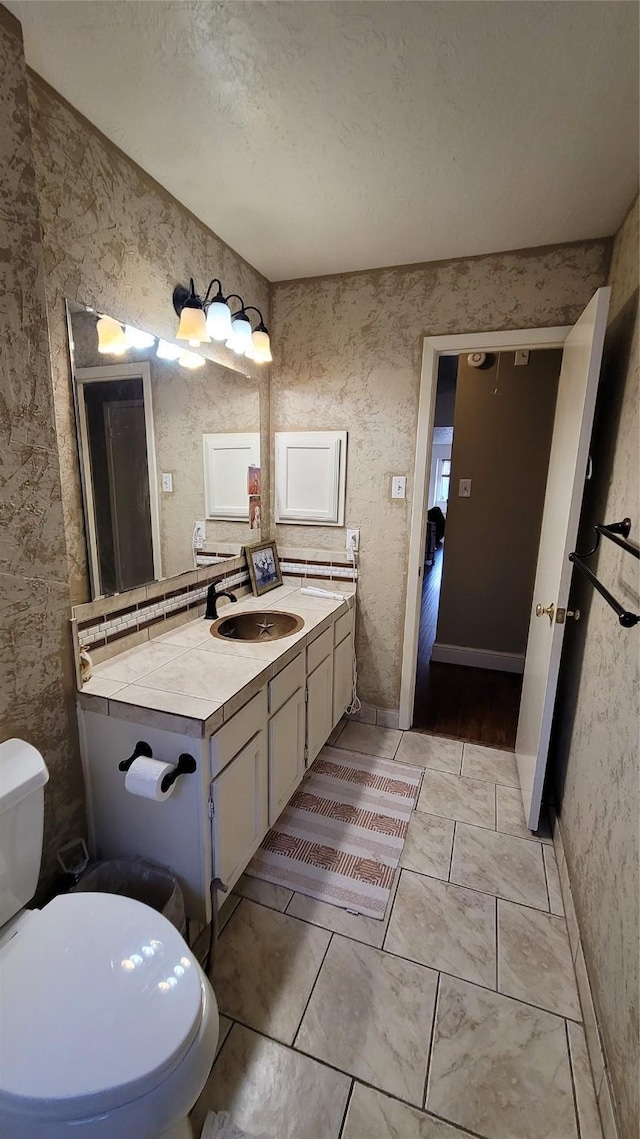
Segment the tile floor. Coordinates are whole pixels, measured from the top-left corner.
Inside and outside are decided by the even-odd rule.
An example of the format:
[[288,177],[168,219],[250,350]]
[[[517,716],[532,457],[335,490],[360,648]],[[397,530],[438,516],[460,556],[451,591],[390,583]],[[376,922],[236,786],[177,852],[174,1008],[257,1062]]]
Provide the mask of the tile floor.
[[221,913],[224,923],[212,977],[221,1013],[220,1048],[209,1080],[192,1116],[196,1136],[208,1110],[228,1110],[238,1126],[269,1139],[595,1139],[602,1139],[553,848],[546,825],[534,837],[525,826],[513,753],[349,721],[333,745],[423,766],[422,785],[384,922],[362,917],[254,878],[243,877]]

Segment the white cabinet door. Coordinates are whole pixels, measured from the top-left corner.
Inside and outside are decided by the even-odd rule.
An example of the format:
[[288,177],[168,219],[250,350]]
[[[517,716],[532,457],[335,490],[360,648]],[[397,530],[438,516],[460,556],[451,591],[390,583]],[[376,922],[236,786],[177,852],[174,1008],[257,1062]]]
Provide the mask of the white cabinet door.
[[211,784],[213,803],[213,875],[220,878],[230,890],[239,877],[268,829],[268,801],[267,797],[268,767],[266,733],[264,729],[259,731]]
[[302,777],[305,769],[304,753],[305,749],[305,707],[304,688],[299,688],[269,721],[269,826],[273,823],[281,813]]
[[307,681],[307,767],[311,764],[322,748],[333,727],[333,656],[331,652],[309,675]]
[[332,727],[336,725],[352,700],[352,638],[350,634],[334,649],[333,660],[333,720]]

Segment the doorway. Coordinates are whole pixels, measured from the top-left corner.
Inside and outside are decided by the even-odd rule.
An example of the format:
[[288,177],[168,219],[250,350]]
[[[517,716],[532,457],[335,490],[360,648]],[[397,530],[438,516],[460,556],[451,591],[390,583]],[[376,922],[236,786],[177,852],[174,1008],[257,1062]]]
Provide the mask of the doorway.
[[94,596],[109,595],[122,592],[160,577],[159,550],[159,527],[150,381],[147,364],[76,369],[80,453],[90,567]]
[[428,499],[425,551],[413,725],[428,731],[494,747],[514,748],[556,398],[562,355],[558,348],[442,356],[439,361]]
[[[514,746],[506,741],[517,713],[521,676],[506,659],[510,654],[506,653],[496,669],[485,656],[479,669],[468,652],[462,663],[453,650],[455,638],[444,639],[438,632],[439,609],[447,565],[446,517],[444,541],[435,550],[432,565],[425,565],[432,470],[438,379],[443,359],[479,353],[485,355],[544,349],[562,349],[570,327],[426,338],[424,342],[416,453],[415,480],[412,511],[400,705],[400,727],[406,729],[414,725],[433,732],[481,741],[487,729],[477,711],[500,700],[504,705],[504,746]],[[455,435],[453,431],[451,466],[449,473],[447,516],[452,495],[459,501],[459,480],[468,477],[455,469]],[[416,696],[423,688],[426,680],[433,688],[423,720],[432,717],[428,726],[415,721]],[[479,555],[468,549],[466,561],[472,565]],[[442,643],[433,661],[433,649],[439,638]],[[497,538],[502,542],[509,536],[500,533]],[[465,637],[463,647],[473,648]],[[462,734],[464,723],[471,734]],[[495,470],[500,471],[499,455]],[[452,518],[449,537],[453,534]],[[490,622],[491,614],[483,614]]]

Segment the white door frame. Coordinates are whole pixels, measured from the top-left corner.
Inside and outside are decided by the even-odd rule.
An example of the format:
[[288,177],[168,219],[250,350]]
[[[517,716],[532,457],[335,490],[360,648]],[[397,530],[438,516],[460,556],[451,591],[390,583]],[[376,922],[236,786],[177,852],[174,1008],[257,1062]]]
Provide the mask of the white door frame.
[[557,326],[547,328],[525,329],[450,335],[424,338],[423,346],[411,514],[399,714],[399,727],[405,730],[411,728],[415,693],[424,550],[426,531],[426,509],[429,483],[439,357],[475,351],[494,352],[522,349],[562,348],[572,326]]
[[73,373],[76,385],[81,476],[86,517],[90,575],[93,599],[101,597],[94,498],[90,462],[90,456],[84,387],[88,383],[142,379],[150,502],[152,552],[155,580],[162,578],[158,485],[150,366],[147,361],[137,363],[75,368]]

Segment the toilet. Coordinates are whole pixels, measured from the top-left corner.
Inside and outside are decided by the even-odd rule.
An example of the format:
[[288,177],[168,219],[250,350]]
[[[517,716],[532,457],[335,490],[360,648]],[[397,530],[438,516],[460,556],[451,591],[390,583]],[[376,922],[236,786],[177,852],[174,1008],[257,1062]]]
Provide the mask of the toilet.
[[81,893],[58,896],[40,910],[24,910],[36,890],[42,852],[44,788],[49,776],[41,755],[30,745],[15,739],[0,744],[0,1138],[14,1139],[192,1139],[188,1115],[204,1087],[215,1056],[219,1029],[217,1004],[210,983],[179,933],[167,919],[142,903],[118,895]]

